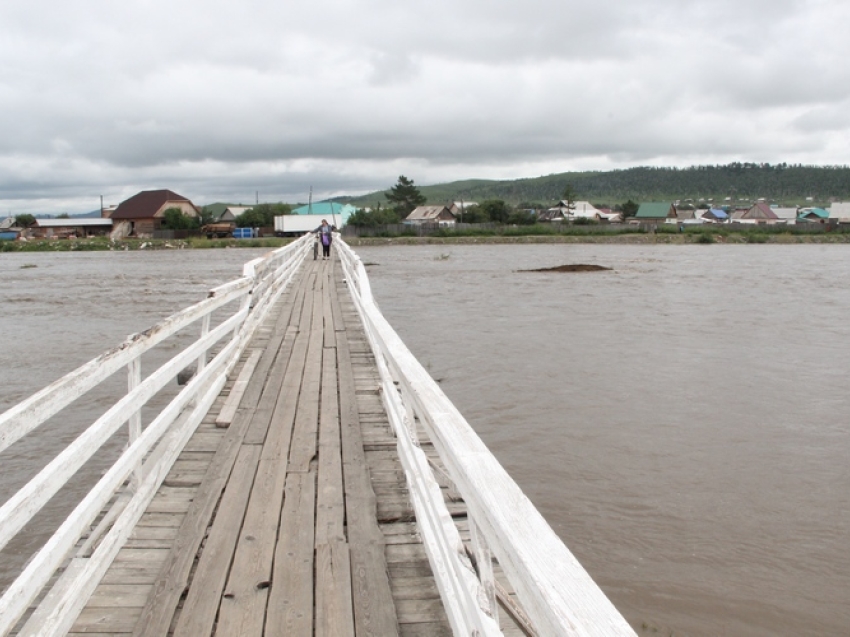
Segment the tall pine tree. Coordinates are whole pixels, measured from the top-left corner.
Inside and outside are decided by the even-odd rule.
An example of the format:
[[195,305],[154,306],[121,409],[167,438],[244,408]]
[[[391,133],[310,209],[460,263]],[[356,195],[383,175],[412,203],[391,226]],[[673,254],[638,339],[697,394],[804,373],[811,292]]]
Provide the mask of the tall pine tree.
[[403,218],[407,216],[410,212],[418,206],[425,204],[427,200],[420,192],[412,180],[400,174],[397,184],[390,189],[385,195],[395,212]]

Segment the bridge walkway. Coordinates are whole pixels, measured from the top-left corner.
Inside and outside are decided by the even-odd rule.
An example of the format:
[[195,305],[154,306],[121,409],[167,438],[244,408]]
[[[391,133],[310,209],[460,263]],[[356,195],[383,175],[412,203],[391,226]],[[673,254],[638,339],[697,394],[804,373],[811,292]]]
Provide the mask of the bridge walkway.
[[[348,635],[451,635],[426,554],[419,538],[391,428],[380,398],[378,370],[335,258],[328,261],[308,261],[248,346],[234,375],[182,453],[147,510],[71,630],[70,635]],[[451,512],[463,525],[464,505],[445,488]]]

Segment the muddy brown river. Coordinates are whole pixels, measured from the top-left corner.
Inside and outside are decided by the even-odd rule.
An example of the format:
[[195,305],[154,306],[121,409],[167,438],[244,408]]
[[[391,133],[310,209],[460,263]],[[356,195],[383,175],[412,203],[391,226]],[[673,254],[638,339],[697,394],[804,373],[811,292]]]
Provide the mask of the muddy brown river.
[[[640,635],[849,635],[850,631],[850,288],[850,252],[845,246],[680,246],[534,245],[395,246],[359,248],[383,314]],[[143,253],[0,254],[0,411],[133,333],[203,296],[207,288],[234,277],[257,251],[222,250]],[[19,486],[54,442],[34,437],[0,455],[0,502]],[[568,264],[590,264],[612,269],[581,272],[519,272]],[[6,584],[19,556],[0,562],[0,588]]]

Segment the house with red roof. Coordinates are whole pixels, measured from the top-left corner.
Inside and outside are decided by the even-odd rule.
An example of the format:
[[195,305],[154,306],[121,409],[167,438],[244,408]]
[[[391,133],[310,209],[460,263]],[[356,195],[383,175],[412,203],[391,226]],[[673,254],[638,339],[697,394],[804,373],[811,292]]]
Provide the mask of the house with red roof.
[[164,212],[171,208],[180,209],[184,214],[194,217],[199,216],[200,210],[188,199],[170,190],[157,190],[143,191],[120,203],[110,216],[113,221],[113,227],[125,222],[130,225],[126,232],[136,236],[149,235],[162,227]]
[[765,202],[759,201],[737,217],[732,218],[743,223],[775,224],[779,221],[779,217],[769,205]]

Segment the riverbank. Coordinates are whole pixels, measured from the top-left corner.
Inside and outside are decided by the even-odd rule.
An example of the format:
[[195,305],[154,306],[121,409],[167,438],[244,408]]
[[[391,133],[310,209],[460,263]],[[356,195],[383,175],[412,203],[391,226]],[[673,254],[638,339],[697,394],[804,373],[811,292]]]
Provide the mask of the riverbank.
[[292,239],[275,237],[251,239],[208,239],[198,237],[180,240],[144,239],[127,239],[115,241],[104,238],[80,239],[58,239],[15,241],[0,241],[0,252],[52,252],[165,250],[226,248],[276,248],[288,244]]
[[[617,244],[628,245],[667,244],[674,245],[697,244],[821,244],[850,243],[850,232],[808,232],[797,230],[764,228],[760,227],[746,230],[732,230],[722,227],[703,228],[696,231],[675,232],[664,229],[656,232],[619,232],[543,234],[530,235],[496,234],[468,234],[454,235],[449,233],[427,236],[363,237],[346,237],[345,241],[352,246],[477,244]],[[293,239],[272,237],[253,239],[210,239],[196,237],[182,240],[129,239],[114,241],[104,238],[59,240],[0,241],[0,252],[48,252],[164,250],[231,248],[276,248],[288,244]]]
[[783,233],[703,231],[699,232],[671,233],[663,232],[654,233],[592,234],[573,235],[565,234],[515,236],[494,235],[484,236],[372,237],[348,237],[344,240],[352,247],[365,246],[398,245],[486,244],[600,244],[633,245],[668,244],[672,245],[703,244],[821,244],[850,243],[850,234],[840,233],[826,233],[808,234],[787,232]]

